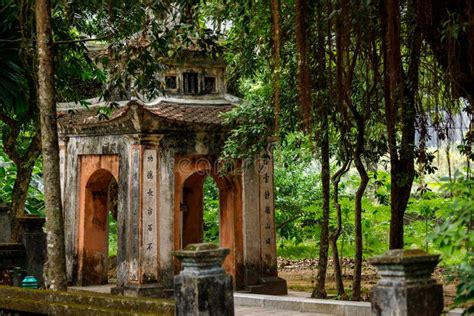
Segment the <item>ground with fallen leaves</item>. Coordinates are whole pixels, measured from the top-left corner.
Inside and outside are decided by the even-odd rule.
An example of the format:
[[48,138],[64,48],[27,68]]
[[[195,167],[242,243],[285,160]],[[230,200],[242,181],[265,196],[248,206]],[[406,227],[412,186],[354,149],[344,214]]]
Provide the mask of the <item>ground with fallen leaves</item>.
[[[287,280],[289,290],[302,291],[311,293],[314,287],[314,281],[317,271],[318,259],[303,259],[299,260],[287,259],[279,257],[278,264],[279,276]],[[448,282],[447,273],[442,267],[437,267],[434,272],[433,276],[439,283],[443,284],[444,294],[444,305],[448,306],[453,304],[456,291],[456,286],[455,281]],[[378,281],[377,271],[375,267],[370,265],[364,260],[362,268],[362,298],[366,301],[370,300],[370,290]],[[347,258],[343,258],[341,262],[343,277],[343,282],[345,287],[346,293],[350,295],[353,276],[354,260]],[[329,265],[327,273],[326,285],[326,289],[328,293],[328,298],[337,299],[334,274],[333,269],[332,259],[329,259]]]

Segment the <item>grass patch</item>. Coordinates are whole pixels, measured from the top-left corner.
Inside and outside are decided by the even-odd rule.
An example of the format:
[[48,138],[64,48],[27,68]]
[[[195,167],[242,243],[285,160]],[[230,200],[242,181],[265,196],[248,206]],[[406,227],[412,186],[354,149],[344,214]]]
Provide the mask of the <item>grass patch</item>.
[[318,258],[319,248],[315,241],[306,241],[303,243],[296,243],[286,240],[279,243],[277,251],[277,255],[289,259],[296,259]]

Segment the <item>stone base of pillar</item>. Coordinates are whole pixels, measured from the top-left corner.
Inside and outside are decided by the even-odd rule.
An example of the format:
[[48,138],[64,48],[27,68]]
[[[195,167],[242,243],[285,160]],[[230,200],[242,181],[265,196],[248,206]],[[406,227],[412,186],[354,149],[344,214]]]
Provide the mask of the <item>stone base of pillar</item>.
[[279,277],[274,276],[272,277],[261,277],[258,284],[254,285],[248,286],[248,291],[251,293],[256,294],[279,295],[287,295],[288,293],[287,284],[286,280]]
[[164,298],[168,298],[173,296],[173,289],[167,289],[160,285],[156,283],[152,283],[150,284],[135,284],[137,285],[132,284],[123,286],[118,286],[111,289],[111,294],[118,295],[130,296],[135,297],[145,297]]
[[411,250],[396,249],[388,251],[386,254],[370,259],[369,263],[373,264],[377,268],[380,279],[376,285],[371,289],[372,314],[378,316],[408,316],[412,315],[423,316],[431,316],[440,315],[443,310],[443,290],[441,285],[437,284],[431,276],[433,271],[439,260],[439,255],[430,255],[423,251],[415,249]]
[[222,263],[224,259],[229,253],[229,249],[223,248],[218,248],[213,244],[190,244],[183,250],[174,252],[174,254],[181,262],[183,270],[178,275],[174,277],[174,284],[176,303],[176,313],[178,316],[197,315],[219,315],[234,316],[233,286],[232,277],[226,273],[222,267]]
[[44,271],[43,267],[47,257],[47,246],[46,233],[43,232],[43,226],[45,222],[45,218],[41,218],[35,216],[19,217],[18,219],[23,232],[22,241],[25,247],[26,253],[27,263],[26,267],[28,275],[34,276],[37,280],[40,287],[44,287],[44,281],[43,277]]
[[374,315],[424,315],[428,316],[433,315],[440,315],[443,309],[443,299],[439,299],[443,297],[443,287],[439,284],[429,284],[425,285],[422,284],[403,286],[377,286],[372,289],[372,307]]
[[[233,315],[233,306],[232,277],[229,275],[205,276],[199,276],[201,277],[177,275],[175,279],[176,300],[181,303],[177,307],[177,315]],[[186,311],[192,311],[192,313],[184,312]]]

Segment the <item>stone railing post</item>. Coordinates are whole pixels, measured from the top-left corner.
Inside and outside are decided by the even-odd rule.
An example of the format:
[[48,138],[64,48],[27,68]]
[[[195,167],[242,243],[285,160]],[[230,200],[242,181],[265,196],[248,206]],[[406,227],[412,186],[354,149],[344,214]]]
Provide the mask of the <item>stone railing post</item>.
[[371,297],[372,309],[372,314],[379,316],[409,316],[413,315],[422,316],[427,316],[440,315],[443,309],[443,289],[431,276],[439,260],[439,255],[430,255],[421,250],[409,250],[397,249],[389,251],[383,255],[375,257],[369,260],[369,263],[375,266],[381,279],[372,289]]
[[172,254],[181,261],[182,270],[179,275],[174,277],[174,293],[176,300],[176,312],[178,316],[185,315],[234,315],[233,288],[232,277],[226,273],[222,267],[222,263],[224,259],[229,253],[229,249],[225,248],[220,248],[216,245],[203,243],[204,244],[191,244],[186,246],[184,250],[176,251]]
[[33,276],[37,279],[40,286],[44,286],[43,271],[43,267],[47,257],[46,252],[47,243],[46,240],[46,233],[43,232],[43,226],[45,222],[45,218],[42,218],[34,216],[28,216],[26,217],[21,217],[18,219],[23,232],[22,237],[22,241],[25,248],[27,261],[26,268],[28,275]]

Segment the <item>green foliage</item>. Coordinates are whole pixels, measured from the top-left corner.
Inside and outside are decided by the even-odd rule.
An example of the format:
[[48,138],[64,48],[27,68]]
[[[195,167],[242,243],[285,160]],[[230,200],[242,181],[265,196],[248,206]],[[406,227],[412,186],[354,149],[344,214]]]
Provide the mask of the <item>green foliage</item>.
[[288,134],[281,147],[275,150],[274,156],[275,160],[275,169],[274,173],[276,220],[277,229],[280,236],[284,238],[290,239],[297,243],[314,237],[314,230],[321,216],[320,194],[320,179],[312,160],[312,152],[309,140],[304,134],[300,133]]
[[110,211],[108,213],[108,255],[109,257],[118,255],[117,254],[118,244],[118,231],[117,222],[113,217]]
[[273,110],[270,104],[271,94],[271,87],[265,79],[269,79],[262,74],[253,80],[249,79],[241,82],[241,88],[246,92],[244,96],[245,100],[231,111],[223,115],[225,123],[233,128],[225,144],[224,151],[222,155],[222,159],[233,161],[237,159],[242,159],[256,157],[261,153],[265,151],[268,137],[273,134],[271,127],[273,123]]
[[284,239],[279,242],[277,251],[278,255],[284,258],[295,259],[300,259],[315,258],[319,247],[317,242],[312,240],[307,240],[303,243],[292,239]]
[[454,196],[436,213],[440,220],[430,237],[442,255],[443,263],[453,265],[453,269],[459,280],[456,296],[456,303],[472,302],[474,297],[474,231],[472,226],[474,213],[474,205],[473,201],[474,193],[474,180],[470,179],[460,178],[451,183],[447,183],[442,187],[446,192],[450,192]]
[[453,197],[444,201],[443,206],[438,209],[437,216],[441,219],[430,236],[431,239],[443,254],[444,260],[448,260],[460,254],[465,254],[474,244],[474,231],[472,231],[472,217],[474,213],[474,203],[471,202],[474,195],[474,181],[470,180],[458,180],[452,183],[446,183],[442,188],[447,192],[452,192]]
[[25,71],[19,52],[20,48],[20,43],[14,41],[19,37],[20,31],[17,19],[19,8],[7,0],[0,0],[0,34],[0,38],[7,41],[0,41],[0,104],[2,113],[12,117],[23,117],[28,114],[28,100],[29,96],[28,79],[28,75]]
[[220,214],[219,207],[219,192],[216,184],[212,177],[209,176],[205,178],[203,188],[204,199],[203,204],[203,215],[204,223],[203,242],[219,243],[219,218]]
[[[33,169],[32,178],[28,190],[28,195],[25,206],[25,210],[29,214],[44,216],[44,197],[42,173],[42,167],[40,161],[38,161]],[[16,176],[16,167],[14,163],[10,161],[4,152],[0,150],[0,203],[10,204],[11,202],[12,192]]]

